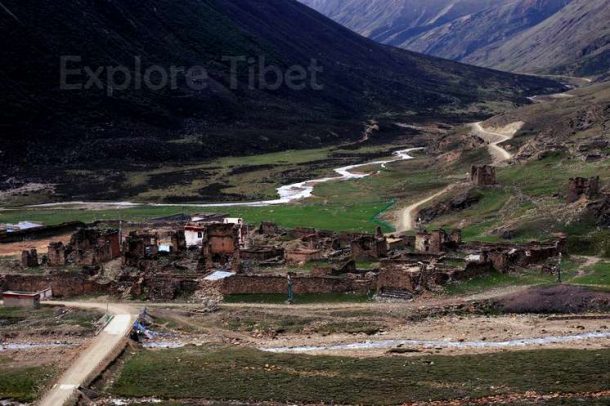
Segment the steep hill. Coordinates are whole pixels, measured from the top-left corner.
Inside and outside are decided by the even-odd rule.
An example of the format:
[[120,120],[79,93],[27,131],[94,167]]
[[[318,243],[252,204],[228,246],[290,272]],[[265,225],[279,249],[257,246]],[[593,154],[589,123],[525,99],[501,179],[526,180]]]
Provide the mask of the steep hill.
[[317,10],[353,30],[376,41],[396,46],[405,47],[414,38],[421,34],[440,26],[489,8],[497,7],[503,4],[504,0],[340,0],[300,0],[305,4]]
[[573,0],[568,5],[547,19],[507,41],[496,46],[480,50],[464,60],[482,66],[488,66],[506,70],[526,72],[565,74],[579,76],[597,75],[607,73],[610,69],[610,3],[605,0]]
[[476,65],[517,72],[562,74],[573,75],[598,75],[606,73],[610,67],[609,45],[610,41],[610,27],[607,23],[610,17],[610,3],[603,0],[522,0],[497,1],[473,0],[432,1],[414,0],[301,0],[305,3],[352,29],[377,41],[415,51]]
[[431,55],[477,64],[477,60],[471,55],[485,53],[487,49],[503,43],[524,31],[544,21],[567,5],[570,0],[517,0],[503,3],[469,15],[459,18],[411,38],[400,45],[405,48]]
[[[380,113],[397,115],[406,112],[417,118],[494,102],[521,102],[526,94],[557,90],[556,82],[466,66],[384,46],[356,34],[294,0],[186,0],[179,2],[164,0],[3,0],[0,6],[0,35],[4,38],[0,68],[0,129],[3,135],[0,163],[12,165],[8,174],[19,168],[47,168],[54,166],[119,168],[131,164],[204,159],[213,156],[314,146],[359,137],[363,120]],[[308,83],[303,90],[282,86],[273,90],[249,85],[250,63],[243,61],[232,78],[232,64],[226,57],[252,57],[285,71],[294,65],[322,67],[316,79],[323,89],[314,88],[311,69],[307,74]],[[188,67],[203,65],[209,76],[205,88],[194,88],[181,79],[159,89],[137,85],[137,79],[123,89],[120,78],[155,66],[171,73],[171,67]],[[92,89],[60,89],[61,56],[79,56],[66,65],[70,70],[68,84],[93,84]],[[110,86],[106,78],[109,68],[117,70],[118,85]],[[151,76],[154,83],[163,79],[158,72]]]

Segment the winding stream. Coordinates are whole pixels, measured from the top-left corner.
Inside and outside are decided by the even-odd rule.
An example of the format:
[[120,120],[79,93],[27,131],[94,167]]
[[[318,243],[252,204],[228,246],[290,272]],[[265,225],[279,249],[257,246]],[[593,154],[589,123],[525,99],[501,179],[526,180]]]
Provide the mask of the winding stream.
[[286,204],[311,197],[314,189],[316,185],[333,181],[345,181],[355,179],[361,179],[369,176],[373,173],[354,173],[353,171],[359,168],[374,165],[380,165],[385,168],[387,164],[398,161],[409,160],[415,158],[408,153],[424,149],[422,148],[410,148],[408,149],[400,150],[393,153],[393,158],[385,160],[381,160],[359,164],[351,165],[334,169],[339,176],[315,179],[283,186],[277,187],[278,199],[247,202],[225,202],[198,204],[173,204],[139,203],[126,201],[120,202],[92,202],[78,201],[51,203],[29,206],[32,208],[47,208],[71,206],[82,206],[100,209],[101,208],[125,208],[142,206],[157,207],[233,207],[237,206],[248,207],[261,207]]

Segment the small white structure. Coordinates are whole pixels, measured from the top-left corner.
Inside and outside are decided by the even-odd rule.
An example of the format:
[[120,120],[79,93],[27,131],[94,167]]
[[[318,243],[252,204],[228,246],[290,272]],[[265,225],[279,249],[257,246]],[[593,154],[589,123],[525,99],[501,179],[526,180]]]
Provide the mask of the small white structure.
[[185,239],[187,247],[202,246],[206,233],[206,228],[204,224],[190,223],[185,226]]

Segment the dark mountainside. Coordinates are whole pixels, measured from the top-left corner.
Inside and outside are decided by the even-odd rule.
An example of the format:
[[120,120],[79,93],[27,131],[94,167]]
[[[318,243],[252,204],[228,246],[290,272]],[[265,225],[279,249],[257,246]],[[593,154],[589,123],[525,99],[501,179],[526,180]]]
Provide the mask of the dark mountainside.
[[452,0],[436,1],[414,0],[301,0],[306,4],[350,28],[374,40],[414,51],[476,65],[517,72],[577,75],[598,75],[607,73],[610,67],[609,49],[610,45],[610,27],[607,22],[610,18],[610,3],[605,0],[517,0],[492,2],[484,0]]
[[[558,90],[556,82],[476,68],[379,45],[348,30],[294,0],[186,0],[179,2],[164,0],[4,0],[0,9],[0,34],[4,40],[2,45],[0,122],[2,127],[1,162],[9,167],[4,176],[18,174],[17,168],[52,176],[51,168],[92,166],[121,169],[127,166],[172,161],[200,160],[215,156],[315,146],[359,138],[363,120],[381,112],[416,112],[415,119],[488,101],[522,102],[525,95]],[[205,90],[190,90],[180,82],[177,90],[115,90],[111,97],[106,90],[59,90],[59,68],[61,55],[82,55],[82,66],[125,66],[134,71],[134,56],[140,56],[143,68],[156,64],[166,67],[204,65],[213,80]],[[246,66],[241,66],[239,88],[229,89],[229,64],[221,56],[251,56],[264,55],[268,62],[284,68],[297,64],[308,66],[311,58],[316,58],[325,71],[318,76],[325,89],[294,91],[283,87],[276,91],[248,90]]]

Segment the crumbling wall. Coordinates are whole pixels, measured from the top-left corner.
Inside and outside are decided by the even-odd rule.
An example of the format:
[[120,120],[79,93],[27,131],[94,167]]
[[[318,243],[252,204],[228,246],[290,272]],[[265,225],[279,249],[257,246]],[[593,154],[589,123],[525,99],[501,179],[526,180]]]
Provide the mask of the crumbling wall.
[[[297,294],[310,293],[351,293],[366,294],[370,289],[374,288],[374,281],[362,279],[357,279],[338,277],[304,277],[292,276],[293,292]],[[283,276],[247,275],[236,275],[223,280],[219,287],[220,292],[225,295],[236,294],[283,294],[288,292],[288,287],[287,278]]]
[[426,231],[422,231],[417,233],[415,239],[415,247],[416,251],[423,253],[438,254],[444,251],[444,248],[446,240],[446,233],[442,230],[437,230],[430,233]]
[[569,182],[566,200],[567,200],[567,203],[572,203],[577,201],[583,196],[589,199],[594,199],[600,195],[600,180],[599,176],[595,176],[588,179],[580,177],[570,179]]
[[364,260],[382,258],[387,256],[388,248],[385,237],[380,238],[370,235],[364,235],[351,241],[351,248],[352,258]]
[[125,239],[123,251],[124,265],[132,267],[140,267],[140,263],[143,261],[156,258],[158,254],[158,234],[133,232]]
[[280,230],[277,224],[270,222],[262,222],[259,227],[258,232],[260,234],[268,236],[276,236],[280,234]]
[[84,295],[100,295],[113,293],[113,283],[101,284],[95,281],[90,280],[85,276],[81,274],[63,272],[59,272],[52,275],[28,275],[16,274],[4,275],[3,290],[23,291],[36,292],[51,288],[53,292],[53,296],[57,298],[67,298]]
[[47,265],[50,267],[62,267],[66,265],[66,248],[62,242],[56,242],[49,244],[48,248],[47,261]]
[[32,249],[29,251],[26,250],[22,251],[21,262],[22,266],[25,268],[29,268],[38,267],[39,265],[38,254],[36,249]]
[[471,169],[471,182],[478,186],[490,186],[496,184],[496,168],[492,166],[486,165],[473,165]]
[[215,264],[219,264],[223,266],[230,264],[233,271],[239,271],[241,268],[240,249],[241,234],[241,226],[230,223],[214,223],[206,226],[206,236],[202,246],[202,258],[203,264],[206,269],[213,269]]
[[306,249],[296,249],[290,250],[285,252],[285,258],[287,262],[296,264],[300,264],[322,259],[323,255],[322,256],[322,251],[318,250]]
[[245,250],[241,250],[240,254],[241,260],[261,261],[265,261],[277,258],[283,259],[285,254],[284,248],[278,247],[258,247]]
[[377,281],[377,291],[380,293],[390,290],[398,290],[412,292],[416,291],[416,280],[420,274],[420,268],[417,266],[406,267],[395,266],[383,268],[380,272]]
[[177,299],[179,297],[190,296],[198,289],[198,282],[192,278],[185,278],[175,277],[171,275],[160,275],[149,275],[139,280],[140,286],[136,289],[132,289],[132,294],[139,293],[140,298],[153,301],[169,301]]

